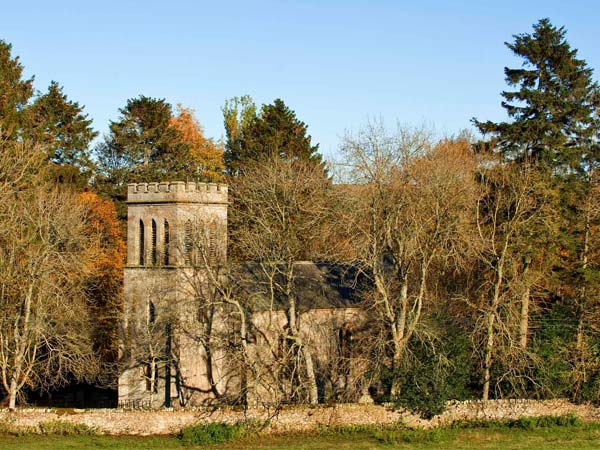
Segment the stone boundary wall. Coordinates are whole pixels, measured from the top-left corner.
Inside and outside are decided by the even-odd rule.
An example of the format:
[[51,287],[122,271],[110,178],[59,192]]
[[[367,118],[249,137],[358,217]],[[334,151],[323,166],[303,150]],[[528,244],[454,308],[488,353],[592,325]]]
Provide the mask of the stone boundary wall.
[[264,421],[271,419],[266,431],[275,433],[286,432],[306,432],[320,427],[335,426],[383,424],[403,423],[407,426],[429,428],[451,423],[458,420],[495,419],[514,419],[522,417],[575,414],[584,421],[600,421],[600,408],[588,404],[578,405],[560,399],[543,401],[523,400],[514,400],[451,402],[444,413],[429,420],[422,419],[404,410],[395,410],[389,406],[375,405],[346,404],[310,406],[289,406],[277,411],[264,408],[247,410],[245,414],[242,410],[223,408],[215,410],[200,409],[188,410],[157,410],[153,411],[110,409],[85,410],[65,409],[20,408],[12,412],[6,409],[0,410],[0,422],[13,428],[20,429],[35,427],[41,423],[52,421],[62,421],[86,425],[106,434],[150,435],[175,433],[183,427],[199,423],[216,422],[225,422],[232,423],[245,420]]

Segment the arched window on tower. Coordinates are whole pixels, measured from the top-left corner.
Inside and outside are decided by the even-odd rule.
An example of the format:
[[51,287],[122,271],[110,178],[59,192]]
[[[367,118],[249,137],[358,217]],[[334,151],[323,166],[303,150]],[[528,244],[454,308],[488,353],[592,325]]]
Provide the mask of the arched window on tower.
[[193,247],[192,224],[189,220],[185,223],[185,227],[184,234],[185,232],[184,241],[184,256],[186,265],[191,265],[193,262]]
[[139,265],[143,266],[145,263],[145,236],[144,223],[142,219],[140,219],[139,224]]
[[215,222],[211,222],[209,226],[208,233],[209,233],[208,237],[209,243],[208,241],[209,249],[208,247],[209,255],[209,259],[212,265],[217,262],[217,254],[218,256],[217,247],[217,226]]
[[153,265],[157,265],[158,261],[157,246],[157,226],[156,221],[152,218],[151,227],[151,264]]
[[165,266],[169,266],[169,250],[170,238],[169,223],[165,218],[164,223],[164,230],[163,253],[164,251],[163,258],[163,262]]

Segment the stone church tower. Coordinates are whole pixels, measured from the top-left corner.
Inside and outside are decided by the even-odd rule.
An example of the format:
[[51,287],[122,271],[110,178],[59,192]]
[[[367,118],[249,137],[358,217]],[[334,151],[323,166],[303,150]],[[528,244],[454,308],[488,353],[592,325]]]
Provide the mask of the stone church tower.
[[[171,325],[195,319],[193,279],[197,274],[198,251],[214,260],[224,262],[226,258],[227,213],[228,193],[225,185],[190,182],[129,183],[127,196],[128,212],[127,262],[124,275],[124,319],[122,331],[119,385],[119,400],[122,405],[150,407],[170,406],[179,395],[181,378],[185,376],[202,378],[203,365],[199,363],[201,352],[192,341],[178,346],[185,337]],[[179,357],[176,365],[172,356],[175,348],[183,348],[195,357]]]
[[[294,374],[303,367],[288,338],[290,314],[294,314],[301,343],[311,353],[319,399],[323,401],[355,401],[366,389],[366,364],[359,352],[354,358],[357,339],[365,322],[358,292],[359,278],[346,268],[333,264],[299,261],[294,263],[294,311],[290,312],[288,293],[278,265],[261,265],[262,261],[247,261],[227,265],[227,237],[228,191],[225,185],[190,182],[130,183],[127,197],[128,213],[127,263],[124,272],[124,306],[120,345],[118,394],[120,406],[138,408],[182,407],[223,402],[258,404],[282,401],[306,401],[305,389]],[[246,345],[241,353],[240,338]]]

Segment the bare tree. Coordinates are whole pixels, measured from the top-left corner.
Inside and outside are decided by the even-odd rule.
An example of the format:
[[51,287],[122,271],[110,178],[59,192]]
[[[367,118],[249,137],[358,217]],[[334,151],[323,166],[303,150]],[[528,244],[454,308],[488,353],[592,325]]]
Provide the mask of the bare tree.
[[18,394],[23,387],[46,388],[66,382],[69,376],[79,379],[96,374],[97,362],[93,354],[85,303],[84,287],[90,259],[94,257],[94,236],[85,235],[85,209],[72,193],[48,186],[44,181],[44,166],[39,150],[25,143],[10,144],[0,147],[0,267],[0,378],[9,398],[9,408],[15,408]]
[[598,280],[598,270],[600,266],[600,250],[598,233],[600,229],[600,173],[596,164],[589,158],[585,163],[586,170],[581,189],[583,196],[583,201],[579,208],[579,222],[573,226],[579,236],[578,255],[575,272],[578,276],[579,285],[577,289],[576,302],[577,325],[576,332],[573,378],[574,386],[573,398],[577,399],[581,396],[582,385],[590,379],[590,374],[594,368],[598,370],[599,365],[593,351],[593,346],[591,336],[599,331],[597,325],[600,314],[600,284]]
[[[390,134],[381,123],[371,123],[356,135],[347,134],[341,149],[345,155],[350,177],[355,184],[348,189],[347,224],[354,234],[351,240],[355,247],[354,262],[371,278],[374,288],[367,299],[367,307],[382,324],[383,339],[382,346],[390,357],[383,356],[393,371],[399,367],[408,344],[421,325],[424,309],[434,295],[429,290],[433,269],[441,270],[460,261],[471,225],[470,218],[477,197],[473,171],[475,162],[467,140],[443,141],[437,145],[432,145],[430,135],[422,129],[412,130],[401,128]],[[395,396],[399,393],[398,383],[393,382],[390,393]]]
[[[249,343],[251,330],[250,310],[248,302],[248,296],[233,265],[228,262],[225,256],[227,231],[218,220],[211,220],[204,217],[195,217],[188,222],[187,236],[182,252],[187,254],[189,265],[182,273],[183,278],[180,289],[189,304],[183,306],[191,320],[179,320],[178,331],[202,347],[204,356],[204,360],[209,388],[205,391],[219,401],[247,404],[248,371],[256,373],[257,369],[256,361],[250,357]],[[182,380],[181,385],[183,390],[203,390]],[[222,383],[223,379],[236,379],[237,386],[231,386],[230,382]]]
[[[493,361],[504,361],[506,371],[499,379],[515,383],[526,375],[519,371],[532,355],[526,353],[530,306],[530,292],[544,265],[531,261],[528,249],[536,241],[531,237],[537,232],[547,237],[556,221],[554,216],[552,191],[540,189],[541,179],[535,172],[511,165],[494,164],[480,172],[484,191],[478,203],[477,214],[478,243],[482,277],[477,288],[479,301],[473,305],[480,315],[475,337],[481,337],[483,380],[483,400],[489,399]],[[536,275],[531,274],[532,268],[538,268]]]
[[247,172],[233,181],[232,188],[234,197],[232,242],[240,258],[255,262],[260,269],[270,303],[269,307],[272,311],[277,308],[277,298],[284,298],[285,330],[280,342],[280,366],[278,374],[280,386],[289,400],[318,403],[318,394],[313,353],[300,332],[300,306],[297,300],[297,261],[319,259],[317,248],[321,248],[320,243],[327,240],[327,220],[331,213],[328,196],[332,188],[321,167],[310,162],[274,158],[250,167]]

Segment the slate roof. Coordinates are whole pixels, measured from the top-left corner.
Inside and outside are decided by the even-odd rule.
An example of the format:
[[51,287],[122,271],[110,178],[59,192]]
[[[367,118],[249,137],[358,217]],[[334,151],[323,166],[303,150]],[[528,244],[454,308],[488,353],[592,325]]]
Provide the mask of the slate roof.
[[[361,292],[366,284],[365,277],[358,274],[355,268],[346,266],[327,263],[313,262],[296,262],[294,268],[295,284],[294,291],[296,295],[298,308],[300,312],[312,309],[323,309],[357,307],[361,300]],[[245,262],[239,264],[236,269],[240,281],[244,288],[251,296],[253,306],[256,310],[279,309],[284,309],[287,303],[284,293],[280,290],[276,290],[273,305],[271,303],[268,279],[258,262]]]

